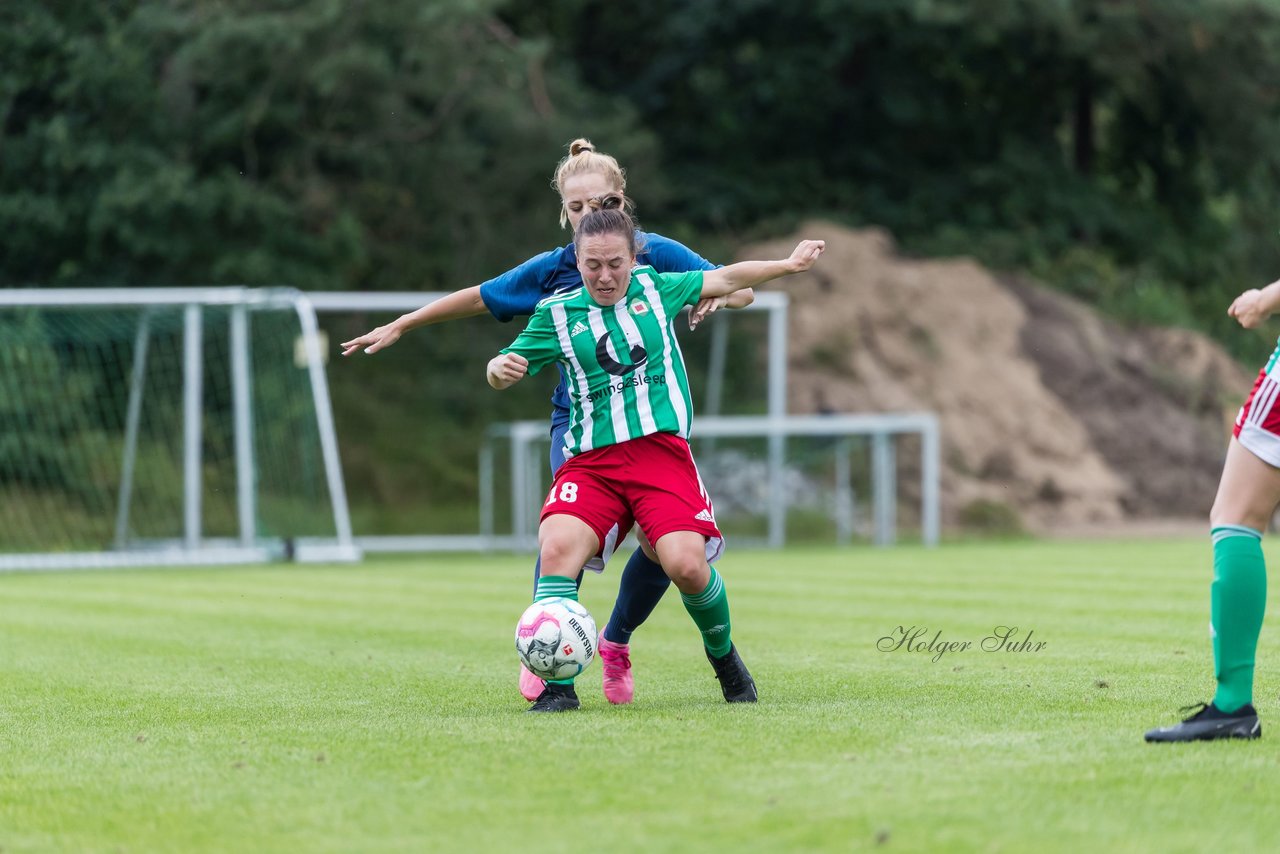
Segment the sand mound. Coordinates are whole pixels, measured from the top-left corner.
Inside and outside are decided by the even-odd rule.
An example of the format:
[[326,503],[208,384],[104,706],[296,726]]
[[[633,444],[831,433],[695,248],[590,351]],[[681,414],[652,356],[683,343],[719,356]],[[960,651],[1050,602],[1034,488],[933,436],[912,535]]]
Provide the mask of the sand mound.
[[969,259],[915,260],[899,257],[888,234],[876,229],[852,230],[820,221],[802,227],[796,236],[749,247],[742,258],[785,257],[800,236],[826,239],[827,253],[815,271],[773,286],[791,293],[789,412],[796,413],[934,411],[942,423],[944,520],[953,526],[997,505],[1007,508],[1033,529],[1113,523],[1132,518],[1202,515],[1212,501],[1231,415],[1249,384],[1249,376],[1214,343],[1192,332],[1169,329],[1128,330],[1106,320],[1081,303],[1028,281],[1000,279]]

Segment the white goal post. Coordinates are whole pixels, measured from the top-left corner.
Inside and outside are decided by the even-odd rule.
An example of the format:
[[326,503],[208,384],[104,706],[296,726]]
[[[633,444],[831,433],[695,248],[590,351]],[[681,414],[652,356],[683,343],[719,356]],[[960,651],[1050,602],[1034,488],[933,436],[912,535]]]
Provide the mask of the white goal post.
[[[12,289],[0,291],[0,355],[6,377],[0,385],[0,427],[9,443],[0,457],[0,544],[0,570],[243,563],[290,557],[300,560],[357,560],[361,556],[353,538],[314,309],[305,294],[289,288],[199,288]],[[307,505],[308,524],[273,532],[261,530],[261,488],[286,467],[293,453],[305,454],[314,472],[308,500],[282,487],[270,497],[274,507]],[[209,490],[225,488],[235,500],[220,498],[218,522],[208,522]],[[39,429],[43,410],[61,408],[57,430]],[[285,365],[254,368],[286,347],[291,355]],[[161,534],[137,532],[157,528],[155,516],[171,517]],[[290,403],[287,423],[275,411]],[[39,453],[46,459],[39,465],[23,463]],[[210,447],[219,448],[221,459],[209,459]]]

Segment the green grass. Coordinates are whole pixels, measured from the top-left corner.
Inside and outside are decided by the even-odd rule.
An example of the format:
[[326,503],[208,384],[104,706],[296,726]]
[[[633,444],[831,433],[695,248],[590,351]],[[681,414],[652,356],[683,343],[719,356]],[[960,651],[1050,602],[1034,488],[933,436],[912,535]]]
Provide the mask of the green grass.
[[[375,559],[356,567],[293,567],[0,576],[0,847],[1,851],[512,851],[543,846],[585,851],[1042,850],[1198,851],[1265,848],[1280,832],[1277,690],[1280,661],[1275,630],[1263,628],[1256,697],[1268,734],[1261,742],[1157,746],[1142,743],[1144,729],[1176,720],[1178,707],[1211,694],[1206,541],[1150,543],[1009,543],[887,550],[734,552],[721,564],[734,606],[734,635],[761,688],[757,707],[725,706],[678,599],[669,595],[633,644],[638,700],[630,707],[610,707],[600,696],[598,664],[580,680],[581,711],[546,717],[523,714],[510,635],[529,594],[529,561],[521,556]],[[918,626],[976,647],[942,656],[875,648],[899,626]],[[976,643],[1004,624],[1047,644],[1040,652],[982,652]],[[585,583],[583,601],[603,623],[615,591],[618,567]]]

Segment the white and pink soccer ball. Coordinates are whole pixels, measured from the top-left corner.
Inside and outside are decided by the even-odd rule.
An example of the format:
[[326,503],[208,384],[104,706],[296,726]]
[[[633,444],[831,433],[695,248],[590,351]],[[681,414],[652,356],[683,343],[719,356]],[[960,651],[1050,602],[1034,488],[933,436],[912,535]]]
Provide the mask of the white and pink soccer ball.
[[520,660],[533,673],[541,679],[568,679],[576,676],[584,670],[594,658],[598,635],[593,618],[581,604],[571,599],[557,597],[534,603],[522,615],[516,628],[515,644]]

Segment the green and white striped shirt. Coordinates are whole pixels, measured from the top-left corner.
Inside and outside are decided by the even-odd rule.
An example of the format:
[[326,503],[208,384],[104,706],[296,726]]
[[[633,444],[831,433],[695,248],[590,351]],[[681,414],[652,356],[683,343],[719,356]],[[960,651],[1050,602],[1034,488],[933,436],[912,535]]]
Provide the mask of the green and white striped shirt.
[[519,354],[528,360],[530,375],[555,362],[564,366],[570,401],[570,427],[565,438],[566,457],[664,431],[688,439],[693,411],[686,370],[674,330],[674,319],[681,308],[699,301],[703,283],[703,271],[662,275],[649,266],[634,268],[625,298],[611,307],[598,306],[585,286],[570,293],[548,297],[540,303],[524,331],[502,352]]

